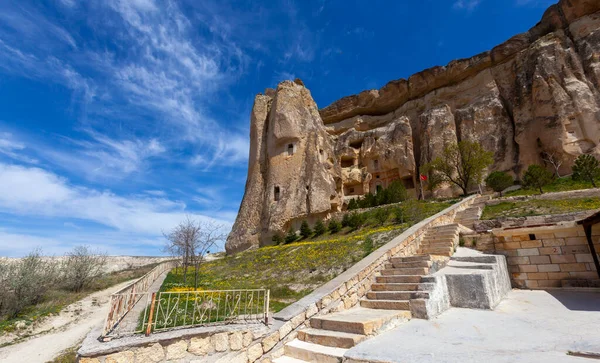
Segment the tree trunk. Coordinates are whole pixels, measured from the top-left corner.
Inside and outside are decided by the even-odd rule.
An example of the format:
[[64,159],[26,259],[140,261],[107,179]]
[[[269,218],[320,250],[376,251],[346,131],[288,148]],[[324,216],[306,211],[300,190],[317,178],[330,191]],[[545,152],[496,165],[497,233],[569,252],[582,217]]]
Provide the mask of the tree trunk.
[[596,188],[597,187],[595,183],[594,178],[591,178],[591,182],[593,187]]
[[541,194],[544,194],[542,187],[540,185],[539,189]]

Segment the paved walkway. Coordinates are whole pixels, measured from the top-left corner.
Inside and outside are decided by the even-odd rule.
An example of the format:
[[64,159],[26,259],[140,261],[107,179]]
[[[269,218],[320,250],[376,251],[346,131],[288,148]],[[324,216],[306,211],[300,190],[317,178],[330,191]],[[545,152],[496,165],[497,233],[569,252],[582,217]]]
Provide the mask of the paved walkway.
[[457,363],[478,362],[494,363],[531,362],[549,362],[584,363],[597,361],[568,355],[567,351],[579,351],[600,353],[600,292],[544,291],[512,290],[504,301],[493,311],[452,308],[438,317],[429,321],[414,319],[409,322],[360,344],[348,351],[345,356],[350,358],[381,362]]
[[119,324],[116,333],[119,334],[129,334],[134,333],[139,323],[139,319],[145,308],[150,304],[151,300],[151,293],[158,292],[161,286],[167,275],[171,271],[166,271],[159,276],[153,283],[149,288],[147,292],[143,294],[141,298],[131,310],[123,319]]

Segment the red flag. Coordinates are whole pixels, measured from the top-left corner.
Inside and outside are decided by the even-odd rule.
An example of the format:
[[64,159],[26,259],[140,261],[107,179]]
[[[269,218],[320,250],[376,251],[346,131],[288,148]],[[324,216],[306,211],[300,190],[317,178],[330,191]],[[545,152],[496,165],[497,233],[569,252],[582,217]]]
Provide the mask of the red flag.
[[425,175],[420,175],[420,179],[423,181],[427,181],[427,176]]

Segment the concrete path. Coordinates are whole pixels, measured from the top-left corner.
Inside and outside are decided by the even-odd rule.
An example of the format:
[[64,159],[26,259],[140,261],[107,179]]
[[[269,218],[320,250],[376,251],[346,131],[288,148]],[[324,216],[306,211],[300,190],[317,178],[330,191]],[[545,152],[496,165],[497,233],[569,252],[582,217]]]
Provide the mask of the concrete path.
[[583,363],[597,361],[579,357],[568,356],[567,351],[579,351],[600,353],[600,292],[544,291],[512,290],[504,301],[493,311],[452,308],[438,317],[429,321],[415,319],[390,331],[359,344],[344,355],[348,358],[372,362],[466,363],[471,362],[501,363],[524,362],[564,362]]
[[123,319],[119,324],[116,333],[119,334],[129,334],[134,333],[138,325],[140,316],[143,312],[146,307],[150,304],[151,300],[151,293],[158,292],[161,286],[167,275],[171,271],[166,271],[159,276],[153,283],[148,290],[140,299],[127,315]]
[[64,309],[67,311],[76,310],[77,314],[71,320],[65,317],[70,314],[61,312],[58,316],[47,319],[43,324],[49,327],[47,332],[17,344],[8,346],[0,349],[0,363],[41,363],[50,361],[67,349],[79,344],[93,327],[103,323],[109,308],[109,296],[132,282],[128,281],[105,290],[96,292]]

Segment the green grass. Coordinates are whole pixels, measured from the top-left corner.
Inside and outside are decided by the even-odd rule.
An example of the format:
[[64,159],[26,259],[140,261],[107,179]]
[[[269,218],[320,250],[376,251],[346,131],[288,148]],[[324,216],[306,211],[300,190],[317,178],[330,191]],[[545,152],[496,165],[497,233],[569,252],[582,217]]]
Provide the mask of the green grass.
[[25,308],[16,318],[0,318],[0,334],[14,331],[16,322],[22,321],[28,326],[43,318],[53,314],[57,314],[65,307],[77,301],[94,292],[103,290],[126,281],[138,278],[150,271],[156,264],[124,270],[107,274],[97,279],[87,288],[83,291],[78,293],[67,291],[59,288],[50,290],[44,297],[43,301],[35,305]]
[[555,214],[559,214],[589,210],[600,209],[600,198],[573,198],[575,199],[553,200],[532,200],[512,202],[502,202],[498,204],[486,206],[481,217],[482,220],[494,219],[500,217],[518,217],[542,215]]
[[79,349],[80,345],[79,344],[77,345],[72,347],[68,349],[63,352],[58,356],[51,361],[47,362],[50,363],[76,363],[77,361],[77,352]]
[[[374,217],[374,210],[366,212],[365,223],[361,229],[353,230],[348,227],[333,235],[329,234],[284,245],[265,247],[243,252],[217,260],[202,264],[198,270],[200,290],[255,289],[269,289],[271,298],[270,310],[277,312],[311,292],[319,286],[337,276],[387,242],[407,228],[408,224],[394,224],[393,208],[382,206],[391,210],[386,222],[381,225]],[[163,283],[160,291],[193,291],[195,269],[189,269],[187,283],[183,283],[183,272],[181,268],[170,272]],[[452,200],[442,202],[419,202],[423,210],[423,217],[431,216],[452,205]]]
[[[591,183],[581,181],[577,181],[573,180],[570,176],[556,179],[550,184],[544,187],[543,188],[544,192],[559,192],[577,190],[587,189],[592,188]],[[538,189],[526,189],[525,188],[507,193],[503,196],[507,197],[514,196],[526,196],[531,195],[540,194]]]

